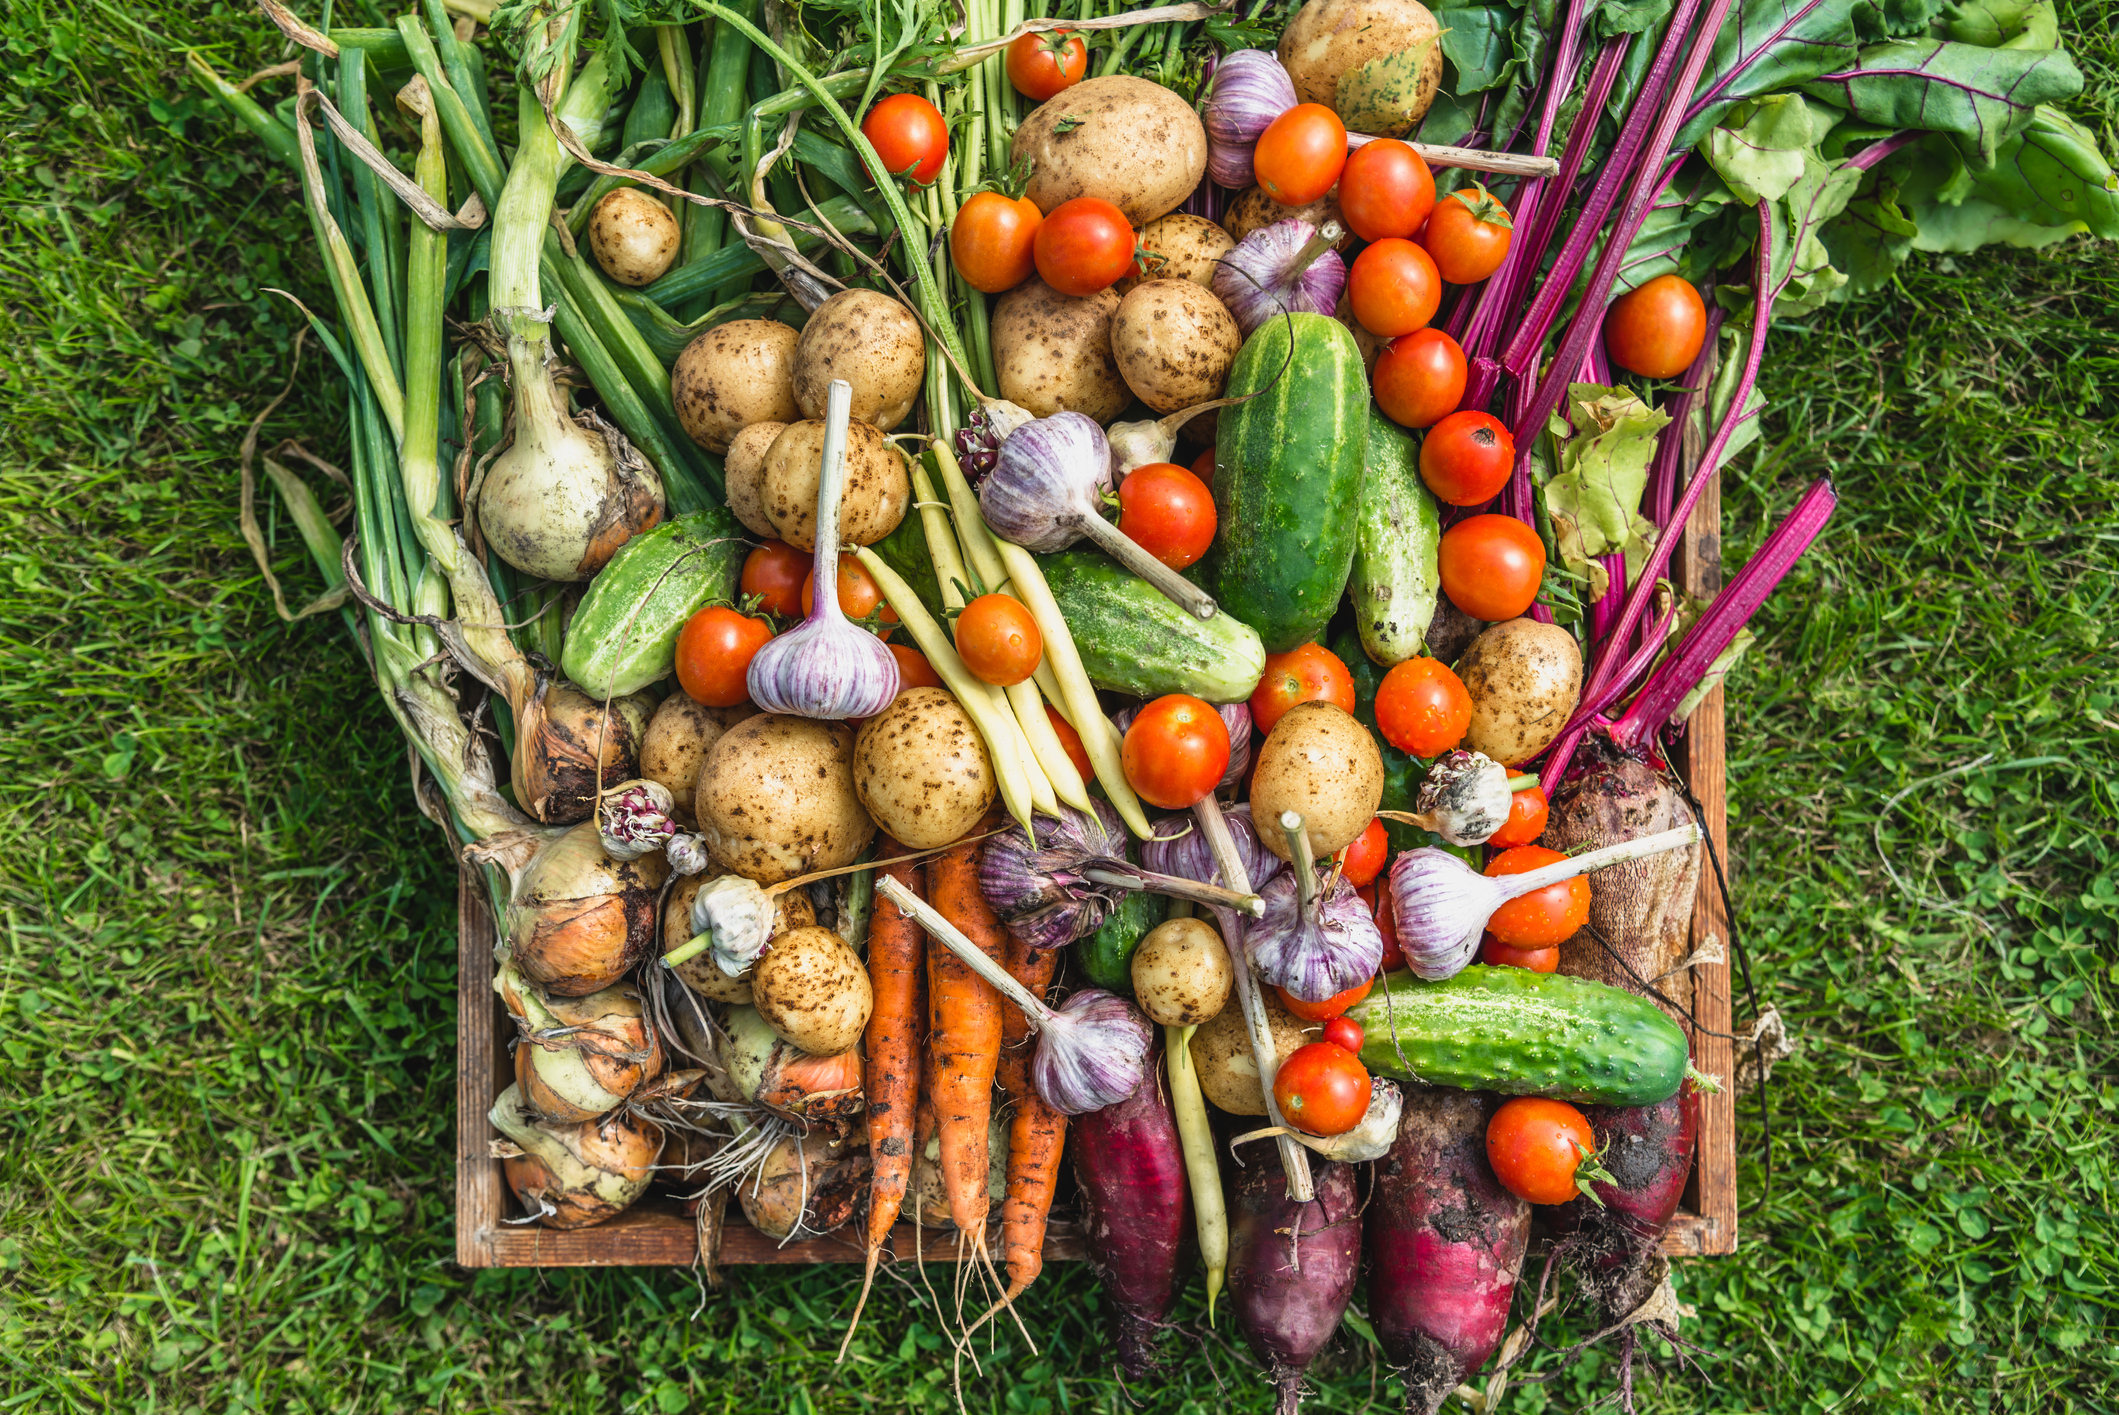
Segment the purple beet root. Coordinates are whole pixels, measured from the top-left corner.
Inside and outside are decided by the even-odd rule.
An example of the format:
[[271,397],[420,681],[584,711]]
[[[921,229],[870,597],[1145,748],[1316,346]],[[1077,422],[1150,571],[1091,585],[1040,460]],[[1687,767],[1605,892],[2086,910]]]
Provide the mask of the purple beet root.
[[1389,1153],[1376,1163],[1376,1187],[1365,1222],[1371,1320],[1386,1356],[1404,1379],[1406,1415],[1434,1415],[1447,1397],[1491,1356],[1503,1336],[1529,1236],[1531,1207],[1499,1185],[1486,1158],[1485,1133],[1498,1100],[1490,1095],[1435,1088],[1409,1089],[1398,1135]]
[[1360,1271],[1361,1219],[1353,1165],[1312,1161],[1315,1200],[1303,1205],[1286,1198],[1286,1178],[1279,1164],[1255,1156],[1239,1173],[1231,1200],[1228,1291],[1239,1325],[1275,1387],[1277,1415],[1290,1415],[1298,1408],[1302,1374],[1338,1328]]
[[1189,1188],[1177,1130],[1161,1068],[1159,1048],[1140,1087],[1126,1101],[1071,1119],[1068,1147],[1085,1208],[1085,1236],[1090,1260],[1117,1315],[1118,1359],[1127,1376],[1137,1380],[1153,1373],[1153,1343],[1173,1310],[1178,1283],[1189,1263],[1193,1228]]
[[1602,1207],[1578,1198],[1561,1209],[1562,1224],[1574,1230],[1566,1250],[1606,1324],[1632,1313],[1655,1289],[1664,1271],[1660,1242],[1677,1208],[1691,1171],[1699,1126],[1700,1096],[1688,1086],[1666,1102],[1646,1107],[1589,1107],[1584,1112],[1598,1140],[1601,1162],[1617,1182],[1592,1185]]

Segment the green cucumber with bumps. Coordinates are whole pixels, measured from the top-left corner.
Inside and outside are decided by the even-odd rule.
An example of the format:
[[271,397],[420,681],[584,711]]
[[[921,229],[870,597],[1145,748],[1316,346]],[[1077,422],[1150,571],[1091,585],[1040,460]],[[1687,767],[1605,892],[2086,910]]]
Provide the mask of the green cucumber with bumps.
[[1441,982],[1424,982],[1408,972],[1394,972],[1346,1015],[1366,1029],[1360,1057],[1371,1071],[1435,1085],[1516,1095],[1535,1095],[1581,1104],[1640,1106],[1657,1104],[1677,1093],[1688,1067],[1686,1034],[1654,1002],[1588,979],[1511,968],[1474,965]]
[[1370,660],[1387,668],[1420,654],[1438,602],[1440,518],[1438,504],[1419,477],[1419,441],[1372,406],[1365,457],[1366,475],[1358,509],[1355,552],[1348,590],[1361,647]]
[[1152,586],[1099,551],[1082,547],[1039,559],[1040,566],[1078,650],[1087,676],[1098,687],[1146,699],[1181,692],[1218,704],[1247,700],[1264,672],[1266,651],[1255,628],[1224,611],[1202,622]]
[[1073,944],[1076,965],[1093,985],[1129,998],[1133,993],[1130,964],[1141,941],[1168,917],[1170,901],[1163,896],[1145,891],[1125,893],[1097,931]]
[[714,506],[673,520],[627,541],[591,581],[567,630],[561,665],[567,678],[594,698],[628,695],[668,675],[674,666],[676,643],[683,626],[698,609],[714,601],[732,602],[749,543],[726,507]]

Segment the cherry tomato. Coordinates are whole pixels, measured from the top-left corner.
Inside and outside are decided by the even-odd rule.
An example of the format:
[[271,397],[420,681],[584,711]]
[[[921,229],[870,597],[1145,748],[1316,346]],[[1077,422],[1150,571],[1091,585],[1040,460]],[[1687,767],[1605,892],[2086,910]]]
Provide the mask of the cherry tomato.
[[1297,998],[1286,989],[1276,986],[1276,993],[1287,1010],[1302,1020],[1317,1022],[1325,1021],[1340,1015],[1367,996],[1375,983],[1373,977],[1354,987],[1324,1000],[1313,1002]]
[[1388,878],[1384,877],[1363,894],[1363,898],[1372,898],[1372,912],[1382,937],[1384,947],[1379,973],[1387,974],[1406,965],[1397,937],[1394,909]]
[[1485,280],[1501,266],[1513,237],[1509,211],[1481,185],[1451,193],[1435,206],[1421,241],[1445,281],[1454,284],[1470,284]]
[[1379,731],[1396,749],[1415,756],[1431,758],[1458,747],[1469,727],[1472,709],[1471,699],[1461,680],[1448,666],[1433,658],[1413,657],[1392,667],[1378,686],[1374,704]]
[[1160,462],[1142,465],[1129,472],[1119,487],[1120,515],[1117,529],[1170,568],[1181,570],[1197,561],[1210,547],[1216,528],[1216,509],[1210,489],[1190,470],[1176,463]]
[[1391,340],[1380,354],[1371,374],[1374,394],[1385,415],[1406,428],[1428,428],[1456,411],[1462,401],[1467,381],[1467,363],[1462,348],[1454,338],[1440,329],[1424,328]]
[[1705,338],[1706,318],[1704,304],[1696,288],[1675,274],[1666,274],[1651,280],[1613,302],[1605,314],[1604,331],[1606,346],[1612,362],[1633,373],[1650,378],[1674,378],[1684,373],[1699,353]]
[[1322,1029],[1322,1040],[1326,1043],[1338,1046],[1349,1052],[1358,1054],[1365,1039],[1365,1031],[1360,1024],[1347,1017],[1341,1016],[1327,1020]]
[[1118,206],[1093,197],[1075,197],[1052,209],[1037,229],[1034,240],[1034,259],[1039,276],[1054,289],[1069,296],[1087,296],[1110,286],[1133,270],[1136,254],[1136,235]]
[[1122,762],[1126,778],[1138,794],[1153,805],[1172,811],[1195,805],[1214,789],[1227,768],[1231,749],[1226,726],[1213,706],[1191,695],[1173,694],[1157,698],[1142,708],[1123,737]]
[[[1498,942],[1520,950],[1554,947],[1572,937],[1587,921],[1592,895],[1589,880],[1579,875],[1505,902],[1488,920],[1487,930]],[[1539,845],[1524,845],[1506,849],[1489,862],[1483,872],[1489,878],[1519,874],[1567,859],[1564,853]]]
[[1445,504],[1463,507],[1482,504],[1496,496],[1511,476],[1515,459],[1514,441],[1507,426],[1485,412],[1465,408],[1440,420],[1421,443],[1420,474],[1428,489]]
[[1356,1127],[1366,1114],[1373,1089],[1370,1076],[1358,1058],[1342,1047],[1322,1042],[1302,1045],[1282,1063],[1274,1079],[1274,1097],[1289,1126],[1314,1136],[1340,1135]]
[[1503,943],[1489,932],[1483,936],[1479,957],[1482,963],[1493,966],[1519,967],[1534,972],[1547,974],[1555,972],[1558,965],[1559,949],[1556,945],[1542,948],[1517,948]]
[[1009,79],[1018,92],[1037,102],[1043,102],[1081,80],[1087,70],[1087,51],[1085,41],[1075,32],[1062,30],[1021,35],[1007,47],[1006,68]]
[[1356,705],[1354,683],[1344,662],[1319,644],[1309,643],[1283,653],[1267,655],[1264,673],[1248,702],[1252,719],[1260,731],[1268,734],[1286,712],[1302,702],[1319,701],[1331,703],[1352,714]]
[[1093,765],[1082,740],[1073,727],[1048,703],[1045,710],[1054,732],[1069,760],[1086,782],[1094,779]]
[[1426,326],[1438,310],[1443,286],[1432,259],[1420,246],[1401,238],[1387,238],[1369,245],[1355,260],[1349,274],[1347,288],[1353,315],[1368,332],[1386,339],[1409,334]]
[[1339,180],[1347,159],[1345,126],[1333,109],[1317,103],[1301,103],[1281,113],[1260,135],[1254,150],[1254,167],[1257,184],[1273,201],[1286,206],[1299,206],[1322,199]]
[[1515,618],[1526,612],[1536,597],[1544,574],[1545,554],[1543,543],[1531,528],[1513,517],[1488,513],[1470,518],[1446,530],[1441,538],[1439,556],[1442,587],[1454,605],[1470,617],[1493,623]]
[[875,104],[861,122],[861,133],[875,149],[886,171],[923,187],[939,176],[948,153],[948,128],[940,111],[920,95],[901,93],[888,96]]
[[1370,885],[1382,871],[1387,852],[1387,832],[1379,818],[1370,822],[1361,835],[1339,852],[1341,874],[1358,890]]
[[890,643],[887,646],[899,664],[900,692],[919,687],[944,688],[944,683],[927,658],[909,645]]
[[698,610],[687,622],[678,637],[675,668],[679,683],[690,697],[708,707],[731,707],[748,700],[747,672],[756,651],[774,635],[771,626],[764,618],[751,618],[721,605]]
[[1596,1154],[1594,1131],[1578,1109],[1566,1103],[1537,1097],[1516,1097],[1501,1105],[1489,1122],[1486,1138],[1488,1157],[1497,1179],[1512,1193],[1529,1203],[1547,1205],[1569,1202],[1587,1189],[1577,1181],[1577,1167]]
[[1424,158],[1408,144],[1393,138],[1367,142],[1348,156],[1340,176],[1339,204],[1347,226],[1365,242],[1413,237],[1428,220],[1436,202],[1434,179]]
[[1004,688],[1031,677],[1042,657],[1042,636],[1029,610],[1018,601],[1004,594],[986,594],[975,599],[957,615],[954,633],[955,645],[967,668],[982,681]]
[[1549,806],[1547,796],[1540,786],[1533,786],[1513,792],[1509,816],[1500,829],[1486,842],[1490,847],[1505,848],[1533,843],[1542,834],[1548,822]]
[[1190,464],[1191,471],[1204,484],[1211,488],[1213,482],[1215,469],[1215,448],[1210,445],[1197,455]]
[[1035,273],[1034,238],[1044,218],[1036,204],[1026,199],[1011,199],[993,191],[981,191],[963,203],[950,230],[950,246],[953,265],[966,284],[984,293],[997,294],[1015,288]]
[[746,558],[739,583],[742,596],[757,596],[762,610],[788,619],[804,613],[802,588],[812,574],[813,560],[811,553],[800,551],[780,540],[768,540],[750,552]]
[[[836,597],[843,613],[850,619],[863,620],[880,610],[881,620],[887,625],[899,622],[896,613],[884,602],[881,588],[855,555],[842,552],[836,576]],[[803,580],[800,595],[801,612],[806,616],[814,605],[814,570]],[[881,632],[885,638],[891,632],[886,626]]]

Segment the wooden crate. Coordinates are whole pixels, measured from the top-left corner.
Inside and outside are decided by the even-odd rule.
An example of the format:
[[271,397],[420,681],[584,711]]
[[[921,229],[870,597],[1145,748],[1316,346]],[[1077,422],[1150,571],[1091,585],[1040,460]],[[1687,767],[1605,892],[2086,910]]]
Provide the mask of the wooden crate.
[[[610,1222],[573,1233],[505,1221],[521,1215],[489,1148],[497,1136],[486,1117],[496,1096],[514,1079],[505,1043],[514,1031],[492,990],[494,925],[479,881],[466,873],[460,884],[456,1260],[465,1267],[546,1267],[692,1264],[698,1251],[694,1226],[671,1199],[653,1193]],[[1675,1257],[1733,1253],[1737,1240],[1734,1087],[1724,1089],[1704,1096],[1698,1157],[1683,1207],[1665,1236],[1665,1251]],[[1696,709],[1682,745],[1681,764],[1727,865],[1723,692],[1717,686]],[[749,1228],[731,1204],[718,1256],[723,1264],[859,1262],[858,1223],[828,1237],[779,1246]],[[1703,1033],[1694,1041],[1694,1061],[1703,1072],[1734,1082],[1730,969],[1726,961],[1695,968],[1695,1009]],[[1721,589],[1719,483],[1710,481],[1673,559],[1673,580],[1693,594],[1707,596]],[[1692,944],[1730,937],[1727,918],[1710,868],[1704,868],[1692,919]],[[894,1232],[893,1252],[938,1261],[954,1261],[954,1241],[931,1232],[916,1238],[912,1224],[902,1222]],[[1048,1261],[1078,1260],[1085,1255],[1077,1226],[1055,1218],[1044,1251]]]

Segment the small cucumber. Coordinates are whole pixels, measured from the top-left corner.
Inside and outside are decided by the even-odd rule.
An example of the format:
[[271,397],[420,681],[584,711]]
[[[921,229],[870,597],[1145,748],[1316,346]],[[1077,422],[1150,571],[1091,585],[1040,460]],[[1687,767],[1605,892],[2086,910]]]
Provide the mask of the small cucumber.
[[1169,900],[1163,896],[1146,892],[1128,893],[1096,932],[1074,944],[1077,964],[1092,984],[1124,996],[1132,996],[1130,961],[1141,940],[1168,916]]
[[677,636],[693,613],[713,600],[732,600],[749,543],[725,507],[715,506],[678,518],[628,541],[591,581],[568,628],[562,665],[566,677],[594,698],[628,695],[668,675],[674,666]]
[[1097,550],[1075,549],[1039,560],[1052,594],[1071,632],[1088,676],[1097,687],[1144,698],[1183,692],[1217,704],[1243,701],[1251,695],[1265,670],[1265,650],[1255,629],[1224,612],[1202,623],[1156,589]]
[[1365,458],[1366,474],[1357,517],[1355,554],[1348,588],[1362,649],[1373,661],[1387,668],[1419,654],[1438,601],[1440,520],[1437,504],[1418,476],[1418,440],[1371,405]]

